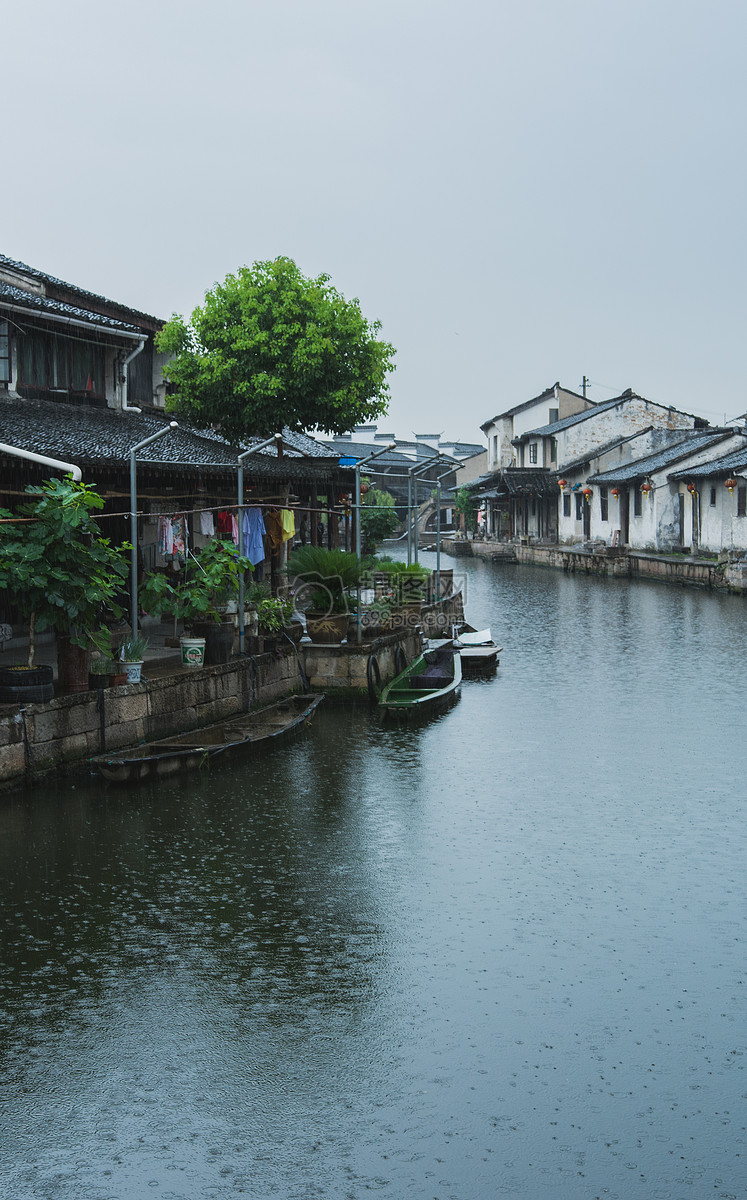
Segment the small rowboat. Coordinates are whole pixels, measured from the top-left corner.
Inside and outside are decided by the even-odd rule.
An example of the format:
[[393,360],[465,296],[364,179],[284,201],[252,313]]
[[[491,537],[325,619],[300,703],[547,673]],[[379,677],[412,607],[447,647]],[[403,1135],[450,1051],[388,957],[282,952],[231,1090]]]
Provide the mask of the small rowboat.
[[258,710],[184,734],[151,742],[129,749],[94,757],[90,761],[106,779],[116,782],[135,782],[172,775],[180,771],[203,767],[210,760],[228,750],[244,749],[251,750],[270,744],[305,725],[323,699],[323,695],[299,695]]
[[379,706],[388,714],[402,716],[429,713],[455,699],[458,694],[462,677],[460,656],[450,639],[435,643],[385,686],[379,698]]
[[455,634],[454,643],[459,650],[464,675],[470,675],[485,672],[495,669],[499,663],[498,655],[503,651],[492,638],[490,628],[478,631],[468,624],[463,624],[459,632]]

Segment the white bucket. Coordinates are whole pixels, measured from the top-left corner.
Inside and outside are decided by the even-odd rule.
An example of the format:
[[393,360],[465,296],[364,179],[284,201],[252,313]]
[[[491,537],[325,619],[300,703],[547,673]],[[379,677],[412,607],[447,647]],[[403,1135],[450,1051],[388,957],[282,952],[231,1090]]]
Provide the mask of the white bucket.
[[181,659],[181,666],[187,668],[200,668],[204,666],[205,643],[205,638],[189,637],[180,637]]

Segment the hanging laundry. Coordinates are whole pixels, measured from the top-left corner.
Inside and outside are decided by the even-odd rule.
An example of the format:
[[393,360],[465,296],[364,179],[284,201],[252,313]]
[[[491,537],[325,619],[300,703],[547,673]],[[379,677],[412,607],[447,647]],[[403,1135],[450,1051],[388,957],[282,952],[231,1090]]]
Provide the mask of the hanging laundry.
[[283,530],[280,512],[275,509],[266,511],[264,519],[269,547],[274,556],[283,541]]
[[286,509],[282,509],[280,513],[283,542],[291,539],[295,534],[295,523],[293,511]]
[[266,531],[262,513],[259,508],[245,508],[243,516],[243,525],[242,530],[245,555],[254,566],[263,561],[265,556],[263,537]]
[[227,511],[218,511],[216,518],[216,529],[219,537],[224,539],[233,536],[232,527],[232,514]]
[[186,520],[183,515],[179,515],[172,518],[171,523],[172,528],[173,550],[173,554],[184,556],[186,552],[186,543],[187,539],[186,528]]
[[239,541],[239,530],[237,518],[234,514],[231,514],[231,535],[236,547],[238,547]]
[[165,517],[160,517],[158,529],[158,548],[159,554],[170,557],[173,553],[173,534],[172,523],[170,519]]
[[199,515],[199,532],[204,536],[214,537],[215,529],[214,519],[212,511],[208,510],[202,510]]

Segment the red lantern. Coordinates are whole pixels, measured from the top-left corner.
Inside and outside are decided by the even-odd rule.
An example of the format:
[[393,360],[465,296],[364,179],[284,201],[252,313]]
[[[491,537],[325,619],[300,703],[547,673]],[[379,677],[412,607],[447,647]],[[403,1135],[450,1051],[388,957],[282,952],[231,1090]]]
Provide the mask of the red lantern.
[[582,493],[587,503],[589,503],[593,494],[592,489],[588,487],[584,488]]
[[730,496],[732,495],[734,490],[737,486],[737,482],[734,478],[730,477],[725,482],[724,486],[728,489]]
[[612,487],[614,488],[611,488],[611,493],[613,497],[617,499],[619,497],[620,493],[620,489],[616,487]]
[[647,497],[652,490],[652,485],[648,481],[644,481],[640,488],[641,492]]
[[558,480],[558,486],[562,492],[568,486],[568,482],[565,478]]
[[695,493],[696,490],[695,485],[692,481],[687,483],[687,490],[691,495]]

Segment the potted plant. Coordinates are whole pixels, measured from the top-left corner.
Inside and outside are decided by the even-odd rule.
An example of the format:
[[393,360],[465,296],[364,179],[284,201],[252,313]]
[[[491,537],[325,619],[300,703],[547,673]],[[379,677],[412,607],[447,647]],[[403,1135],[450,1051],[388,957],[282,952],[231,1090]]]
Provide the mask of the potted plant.
[[278,636],[289,630],[294,607],[293,600],[289,597],[267,596],[257,602],[257,615],[258,633],[266,640],[276,641]]
[[229,661],[234,639],[234,618],[225,619],[225,606],[238,591],[240,573],[254,569],[248,559],[239,556],[232,542],[217,539],[208,543],[197,556],[190,554],[183,570],[178,576],[170,577],[163,573],[155,573],[147,577],[140,590],[140,602],[145,611],[158,615],[170,615],[183,622],[186,632],[182,639],[182,666],[202,666],[201,648],[205,650],[204,661],[208,664]]
[[356,554],[307,545],[296,548],[289,557],[286,570],[293,583],[296,605],[305,611],[307,631],[313,642],[340,643],[346,637],[351,593],[361,580],[361,562]]
[[364,636],[373,637],[378,636],[389,631],[392,621],[392,603],[391,598],[382,597],[376,599],[364,608],[361,614],[361,628]]
[[110,678],[116,668],[111,658],[99,655],[92,658],[89,665],[89,690],[96,690],[110,686]]
[[141,679],[141,674],[145,653],[149,644],[148,639],[142,635],[137,635],[122,642],[119,649],[118,658],[124,664],[127,683],[139,683]]
[[[7,523],[0,525],[0,590],[11,592],[14,603],[29,621],[29,652],[26,666],[18,670],[19,689],[15,699],[40,699],[35,693],[39,685],[51,688],[52,668],[34,665],[35,633],[47,630],[56,631],[59,681],[62,691],[84,691],[88,689],[88,665],[92,641],[98,630],[107,635],[105,616],[120,618],[122,610],[118,601],[128,574],[127,545],[115,549],[102,534],[92,512],[103,507],[104,501],[92,488],[67,476],[25,488],[30,501],[20,506],[18,514],[0,510]],[[18,515],[33,519],[17,526],[11,519]],[[25,687],[33,689],[29,697],[22,694]]]

